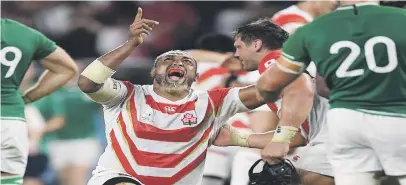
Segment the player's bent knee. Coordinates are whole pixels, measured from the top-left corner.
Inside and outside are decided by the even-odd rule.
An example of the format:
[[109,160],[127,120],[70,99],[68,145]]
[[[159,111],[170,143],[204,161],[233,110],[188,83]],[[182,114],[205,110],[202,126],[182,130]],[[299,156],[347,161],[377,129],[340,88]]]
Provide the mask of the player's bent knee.
[[320,174],[304,170],[301,169],[297,169],[297,172],[300,178],[300,181],[302,185],[334,185],[334,178]]
[[366,173],[362,173],[344,174],[335,174],[335,185],[358,185],[363,184],[368,185],[379,185],[379,179],[375,172],[364,172]]

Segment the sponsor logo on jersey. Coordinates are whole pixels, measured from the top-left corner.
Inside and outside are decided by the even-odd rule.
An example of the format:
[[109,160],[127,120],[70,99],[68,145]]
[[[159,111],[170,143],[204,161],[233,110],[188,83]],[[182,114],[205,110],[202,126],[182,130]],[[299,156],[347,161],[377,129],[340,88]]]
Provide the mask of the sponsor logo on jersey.
[[172,113],[176,111],[176,107],[168,106],[166,106],[164,107],[166,111]]

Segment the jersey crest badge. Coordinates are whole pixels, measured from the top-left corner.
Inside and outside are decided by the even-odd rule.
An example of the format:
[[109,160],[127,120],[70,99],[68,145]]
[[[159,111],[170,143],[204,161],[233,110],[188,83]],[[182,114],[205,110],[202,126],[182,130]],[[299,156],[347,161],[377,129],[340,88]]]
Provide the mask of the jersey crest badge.
[[183,125],[188,125],[190,126],[197,123],[197,119],[196,116],[195,118],[193,114],[186,113],[181,121],[183,122]]

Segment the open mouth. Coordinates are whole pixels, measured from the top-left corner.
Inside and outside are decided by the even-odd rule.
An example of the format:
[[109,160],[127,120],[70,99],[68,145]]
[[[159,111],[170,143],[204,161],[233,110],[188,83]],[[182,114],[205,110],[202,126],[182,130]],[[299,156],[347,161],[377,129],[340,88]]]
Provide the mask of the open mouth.
[[183,78],[185,73],[185,72],[179,69],[170,69],[168,73],[168,75],[169,79],[177,81],[175,80],[179,80]]

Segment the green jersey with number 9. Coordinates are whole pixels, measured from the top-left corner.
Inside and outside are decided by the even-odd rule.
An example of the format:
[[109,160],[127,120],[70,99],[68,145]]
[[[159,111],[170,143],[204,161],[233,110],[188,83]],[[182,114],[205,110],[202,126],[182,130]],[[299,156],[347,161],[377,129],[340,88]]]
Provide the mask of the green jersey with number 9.
[[1,70],[0,77],[1,75],[1,119],[24,119],[24,103],[18,90],[20,84],[26,71],[33,60],[39,60],[47,56],[54,51],[55,51],[56,47],[55,43],[41,33],[18,22],[8,19],[1,19],[1,50],[0,54]]
[[373,3],[361,3],[355,5],[338,7],[336,11],[325,15],[297,30],[284,45],[282,56],[286,60],[308,64],[313,60],[317,67],[318,73],[325,78],[327,86],[331,89],[330,100],[331,108],[346,108],[373,114],[406,117],[406,9],[379,6]]

